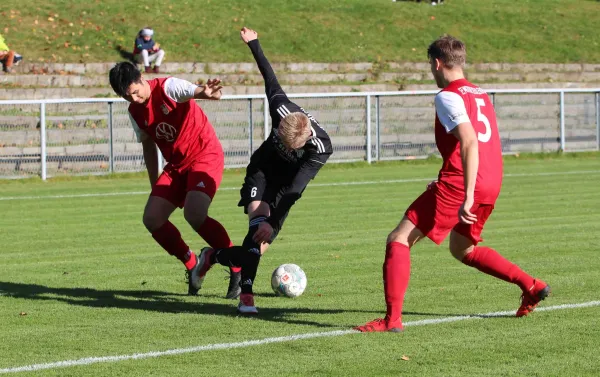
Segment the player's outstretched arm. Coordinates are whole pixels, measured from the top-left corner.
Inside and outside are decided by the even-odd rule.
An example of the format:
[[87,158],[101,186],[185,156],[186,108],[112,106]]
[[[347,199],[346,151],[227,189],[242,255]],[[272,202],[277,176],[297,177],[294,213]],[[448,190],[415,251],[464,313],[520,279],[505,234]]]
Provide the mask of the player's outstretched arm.
[[222,93],[221,89],[224,87],[221,84],[221,80],[217,78],[213,79],[209,79],[205,85],[199,86],[195,89],[194,96],[195,99],[199,99],[218,100],[222,97]]
[[285,101],[289,101],[285,93],[281,87],[271,66],[268,60],[265,56],[260,45],[257,32],[251,29],[245,27],[240,30],[241,39],[248,45],[257,63],[259,69],[264,79],[266,92],[270,105],[273,106],[272,101],[276,99],[279,100],[281,96]]

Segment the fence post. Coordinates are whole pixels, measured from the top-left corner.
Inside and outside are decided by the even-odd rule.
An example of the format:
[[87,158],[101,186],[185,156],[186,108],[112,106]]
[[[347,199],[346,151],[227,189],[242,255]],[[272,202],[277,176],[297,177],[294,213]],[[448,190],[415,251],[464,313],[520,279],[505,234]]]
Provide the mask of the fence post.
[[380,138],[380,96],[376,96],[376,148],[375,152],[376,156],[376,161],[380,161],[380,149],[381,145]]
[[41,179],[46,181],[47,177],[47,161],[46,154],[47,156],[46,145],[46,125],[45,102],[41,102],[40,107],[40,133],[41,155]]
[[249,158],[251,157],[253,150],[253,126],[252,105],[252,98],[249,98],[248,103],[249,119],[248,117],[249,125]]
[[372,148],[371,143],[371,96],[367,94],[366,101],[366,121],[367,119],[366,126],[366,145],[367,161],[369,164],[372,162],[371,149]]
[[560,148],[562,152],[564,152],[566,148],[565,137],[565,133],[564,104],[564,91],[560,90],[560,101],[559,105],[560,109]]
[[269,105],[267,97],[265,95],[264,100],[264,109],[263,113],[264,119],[264,138],[265,142],[268,139],[269,135]]
[[491,92],[491,102],[494,108],[495,108],[495,92]]
[[596,92],[595,95],[595,104],[596,124],[596,132],[597,150],[600,150],[600,92]]
[[113,130],[113,102],[108,102],[108,108],[109,114],[108,118],[109,146],[109,173],[113,173],[114,171],[114,154],[113,145],[114,141]]

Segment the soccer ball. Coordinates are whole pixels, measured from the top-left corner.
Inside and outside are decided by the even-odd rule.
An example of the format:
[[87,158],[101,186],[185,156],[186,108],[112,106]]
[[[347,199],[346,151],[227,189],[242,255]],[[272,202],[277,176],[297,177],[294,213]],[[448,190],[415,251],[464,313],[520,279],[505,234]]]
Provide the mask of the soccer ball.
[[306,275],[302,269],[298,265],[292,264],[283,264],[274,270],[271,280],[271,285],[273,290],[278,296],[297,297],[303,293],[307,285],[307,280]]

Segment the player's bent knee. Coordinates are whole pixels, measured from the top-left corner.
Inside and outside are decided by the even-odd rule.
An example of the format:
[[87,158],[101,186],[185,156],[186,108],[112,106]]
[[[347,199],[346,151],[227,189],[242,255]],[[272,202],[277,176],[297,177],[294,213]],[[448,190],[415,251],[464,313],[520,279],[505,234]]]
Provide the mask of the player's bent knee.
[[453,248],[450,244],[449,250],[452,256],[459,261],[462,261],[466,255],[470,253],[474,248],[474,246],[466,247],[468,248],[460,247],[455,247]]
[[207,217],[207,212],[200,210],[190,209],[186,207],[184,210],[184,217],[187,222],[196,230],[200,228],[206,219]]
[[159,217],[147,212],[145,212],[142,220],[144,225],[149,232],[152,232],[160,228],[167,220]]
[[387,243],[396,242],[406,244],[408,244],[408,240],[406,236],[403,236],[400,232],[396,231],[392,231],[388,236],[386,242]]

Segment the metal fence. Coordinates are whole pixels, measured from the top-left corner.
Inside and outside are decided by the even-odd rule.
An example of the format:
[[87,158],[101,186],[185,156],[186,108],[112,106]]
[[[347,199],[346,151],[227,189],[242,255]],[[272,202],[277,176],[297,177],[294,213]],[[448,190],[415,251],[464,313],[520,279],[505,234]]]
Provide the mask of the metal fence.
[[[44,179],[51,176],[141,171],[145,169],[141,145],[137,143],[127,115],[127,101],[115,98],[0,101],[0,177],[13,178],[39,175]],[[411,91],[405,92],[387,92],[312,94],[297,94],[288,96],[316,117],[332,138],[334,153],[330,160],[336,162],[422,158],[437,153],[433,130],[434,117],[433,96],[437,91]],[[496,109],[504,153],[600,150],[600,89],[587,89],[488,90]],[[269,108],[263,95],[224,96],[221,101],[204,101],[200,103],[214,127],[223,145],[227,167],[238,167],[246,165],[252,152],[258,147],[270,130]]]

